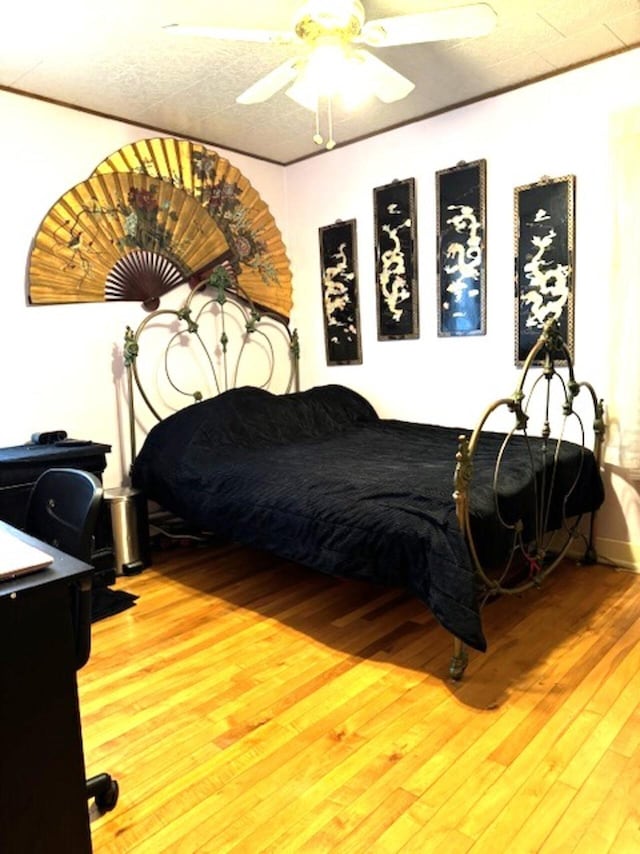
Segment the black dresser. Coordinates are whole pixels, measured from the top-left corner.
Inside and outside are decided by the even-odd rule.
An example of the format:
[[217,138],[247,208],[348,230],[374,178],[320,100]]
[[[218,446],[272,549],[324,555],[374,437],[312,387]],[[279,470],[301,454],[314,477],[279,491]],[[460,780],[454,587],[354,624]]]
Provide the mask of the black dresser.
[[[111,445],[92,442],[75,443],[69,439],[57,444],[29,444],[0,448],[0,519],[20,529],[24,527],[27,505],[31,489],[38,477],[47,469],[53,467],[77,468],[94,473],[101,479],[106,466],[106,456],[111,450]],[[114,573],[114,561],[110,521],[106,509],[100,515],[96,530],[94,555],[92,561],[96,573],[104,574],[104,578],[94,577],[94,584],[99,587],[101,583],[113,583]]]
[[65,443],[46,445],[29,444],[11,447],[0,448],[0,519],[20,528],[24,525],[27,502],[32,487],[38,477],[47,469],[53,467],[64,467],[77,468],[92,472],[101,478],[106,466],[106,454],[112,450],[110,445],[91,442],[79,444]]

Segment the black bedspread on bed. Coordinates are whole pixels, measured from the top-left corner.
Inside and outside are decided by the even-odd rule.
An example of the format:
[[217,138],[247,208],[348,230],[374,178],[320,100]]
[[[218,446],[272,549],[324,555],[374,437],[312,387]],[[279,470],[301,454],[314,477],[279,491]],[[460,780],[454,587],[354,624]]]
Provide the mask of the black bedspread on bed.
[[[442,625],[475,649],[486,649],[479,613],[475,581],[467,547],[458,525],[452,493],[459,429],[380,419],[365,398],[341,386],[325,386],[294,394],[278,396],[256,388],[235,389],[174,414],[151,430],[132,470],[132,484],[167,509],[205,529],[223,533],[236,541],[261,548],[330,574],[406,588],[425,602]],[[478,456],[478,504],[473,510],[484,526],[494,514],[489,475],[483,472],[483,462],[491,466],[501,439],[500,434],[488,434],[486,446]],[[517,451],[509,452],[504,483],[511,496],[502,509],[518,513],[530,487],[523,482],[523,459]],[[602,487],[595,465],[582,465],[579,510],[593,509],[602,502]],[[485,546],[495,548],[498,529],[489,524]],[[578,463],[574,460],[567,476],[571,484]]]

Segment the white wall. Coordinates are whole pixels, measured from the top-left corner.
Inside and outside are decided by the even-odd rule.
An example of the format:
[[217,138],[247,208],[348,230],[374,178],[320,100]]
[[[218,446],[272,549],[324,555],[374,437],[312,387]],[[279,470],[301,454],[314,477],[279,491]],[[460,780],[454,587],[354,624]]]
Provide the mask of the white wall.
[[[609,273],[608,118],[617,103],[634,95],[626,81],[639,77],[639,51],[403,128],[287,168],[290,215],[288,233],[295,278],[294,312],[304,350],[303,375],[306,384],[329,381],[350,382],[374,398],[386,412],[415,418],[444,417],[450,422],[468,423],[491,395],[510,391],[515,377],[513,275],[514,259],[513,188],[548,176],[576,175],[576,368],[602,388],[607,381],[606,342],[600,333],[606,328],[606,285]],[[487,336],[451,339],[437,337],[436,286],[436,226],[435,171],[469,160],[487,159]],[[417,342],[376,341],[372,188],[408,176],[416,179],[421,336]],[[339,219],[357,219],[363,366],[325,366],[318,258],[318,228]],[[417,394],[416,381],[423,383],[422,393]]]
[[[0,419],[0,447],[27,442],[34,431],[65,429],[71,437],[86,438],[113,445],[104,479],[107,486],[119,485],[128,466],[127,448],[121,448],[120,435],[127,436],[121,411],[120,383],[121,365],[120,350],[126,324],[136,327],[145,314],[137,303],[103,303],[28,307],[26,300],[26,274],[31,242],[48,210],[70,188],[86,179],[101,160],[127,143],[155,134],[140,128],[0,91],[0,162],[4,163],[0,212],[0,232],[2,243],[2,272],[0,283],[0,388],[3,415]],[[286,216],[284,171],[281,167],[216,148],[246,176],[267,203],[281,228]]]
[[[294,275],[294,318],[301,335],[303,385],[338,381],[364,392],[383,415],[472,427],[490,400],[511,394],[515,387],[513,271],[514,265],[513,189],[546,176],[576,175],[575,365],[578,379],[589,379],[606,402],[609,377],[608,338],[616,319],[607,302],[610,261],[610,227],[612,212],[608,189],[609,156],[608,141],[610,114],[640,99],[635,82],[640,79],[640,50],[635,51],[391,132],[288,167],[287,176],[289,209],[288,232]],[[437,338],[435,171],[481,158],[487,160],[487,335],[483,337]],[[376,341],[372,189],[396,179],[416,179],[421,337],[417,341]],[[325,366],[318,254],[318,228],[338,220],[357,219],[359,281],[363,366]],[[610,491],[606,511],[600,515],[600,535],[614,558],[628,562],[633,557],[618,545],[623,541],[640,542],[640,516],[636,489],[618,478]]]

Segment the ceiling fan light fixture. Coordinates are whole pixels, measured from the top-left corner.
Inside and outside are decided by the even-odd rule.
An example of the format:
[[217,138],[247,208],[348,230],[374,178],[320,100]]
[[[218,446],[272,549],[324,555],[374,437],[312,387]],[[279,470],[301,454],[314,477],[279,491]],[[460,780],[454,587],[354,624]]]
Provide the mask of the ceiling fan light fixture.
[[[284,93],[302,106],[315,114],[315,131],[312,138],[315,144],[324,145],[329,150],[335,147],[336,142],[333,136],[333,105],[338,97],[346,110],[355,109],[374,93],[366,71],[366,65],[361,55],[363,51],[353,51],[346,43],[336,39],[327,39],[315,47],[309,54],[292,85]],[[326,143],[320,129],[320,115],[325,105],[328,130],[328,139]]]
[[343,43],[320,44],[311,52],[301,68],[296,79],[286,92],[288,96],[307,109],[314,111],[320,98],[341,98],[346,109],[354,108],[371,94],[371,86],[367,78],[363,62],[357,52],[349,51]]
[[289,31],[168,25],[164,31],[186,35],[198,34],[224,40],[294,44],[300,49],[297,55],[273,69],[235,98],[240,105],[261,103],[282,91],[303,107],[316,114],[315,143],[324,143],[319,130],[320,105],[326,102],[329,131],[328,149],[335,145],[332,135],[332,101],[339,97],[348,111],[356,107],[372,94],[384,103],[392,103],[408,96],[415,87],[412,81],[362,47],[389,47],[482,36],[492,31],[496,24],[496,13],[488,3],[468,3],[449,8],[411,14],[396,14],[390,17],[365,21],[365,10],[362,0],[306,0],[295,14]]
[[360,60],[369,85],[372,92],[382,103],[389,103],[400,100],[406,97],[414,90],[415,86],[413,82],[386,63],[381,61],[367,50],[362,49],[356,52]]
[[308,85],[302,77],[298,77],[290,87],[285,92],[286,95],[298,104],[311,112],[316,112],[318,101],[318,93]]

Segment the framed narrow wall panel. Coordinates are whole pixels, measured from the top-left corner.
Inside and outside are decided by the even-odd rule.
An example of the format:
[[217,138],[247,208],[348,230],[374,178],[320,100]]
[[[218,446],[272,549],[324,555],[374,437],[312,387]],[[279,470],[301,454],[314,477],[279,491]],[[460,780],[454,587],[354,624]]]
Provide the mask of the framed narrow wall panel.
[[350,220],[319,228],[319,234],[323,307],[327,365],[362,364],[361,342],[359,324],[359,306],[357,272],[356,221]]
[[570,175],[557,178],[544,178],[537,182],[515,188],[514,194],[515,256],[515,362],[521,366],[536,341],[546,320],[554,318],[572,357],[574,349],[574,310],[575,176]]
[[438,336],[482,335],[486,333],[486,202],[485,198],[486,160],[482,159],[471,163],[461,163],[451,168],[436,172],[437,230]]
[[396,180],[389,184],[373,189],[374,205],[378,334],[378,340],[416,339],[419,335],[418,294],[416,228],[415,180],[411,178],[401,181]]

